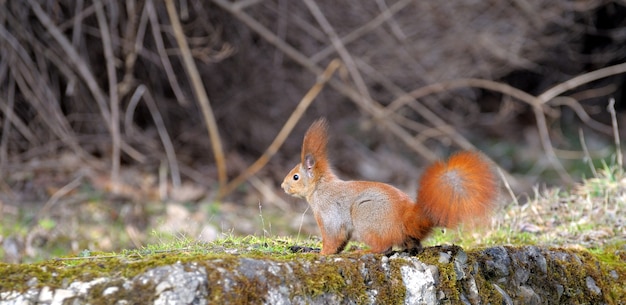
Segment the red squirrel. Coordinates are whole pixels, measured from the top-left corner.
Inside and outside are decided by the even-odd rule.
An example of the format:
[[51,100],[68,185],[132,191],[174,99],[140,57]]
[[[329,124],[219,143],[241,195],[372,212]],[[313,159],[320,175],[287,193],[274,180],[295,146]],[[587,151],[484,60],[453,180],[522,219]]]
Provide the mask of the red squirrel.
[[419,184],[417,198],[414,202],[407,194],[392,186],[384,183],[365,181],[343,181],[334,174],[327,156],[328,129],[326,120],[322,118],[314,122],[305,134],[301,155],[301,162],[292,169],[280,185],[288,195],[306,199],[311,207],[322,235],[322,244],[321,255],[334,254],[341,252],[350,240],[361,241],[370,247],[369,252],[384,253],[391,251],[394,246],[410,251],[421,250],[421,240],[427,237],[435,227],[456,227],[461,221],[471,221],[488,215],[494,208],[498,191],[496,179],[491,166],[480,153],[465,151],[455,154],[446,163],[438,161],[426,169]]

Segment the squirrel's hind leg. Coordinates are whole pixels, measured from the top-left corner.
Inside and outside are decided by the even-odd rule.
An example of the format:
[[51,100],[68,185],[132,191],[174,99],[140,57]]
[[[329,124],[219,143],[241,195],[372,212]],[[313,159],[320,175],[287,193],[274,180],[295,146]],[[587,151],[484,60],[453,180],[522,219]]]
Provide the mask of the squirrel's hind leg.
[[320,254],[325,255],[332,254],[336,254],[342,251],[346,246],[349,240],[346,236],[331,236],[322,231],[322,249]]
[[411,255],[416,255],[422,252],[423,248],[421,244],[421,240],[420,239],[409,236],[408,235],[402,245],[406,252],[407,252]]
[[335,254],[336,254],[342,251],[345,247],[347,243],[347,241],[343,242],[337,242],[333,241],[331,242],[327,242],[323,241],[323,245],[320,254],[324,255]]

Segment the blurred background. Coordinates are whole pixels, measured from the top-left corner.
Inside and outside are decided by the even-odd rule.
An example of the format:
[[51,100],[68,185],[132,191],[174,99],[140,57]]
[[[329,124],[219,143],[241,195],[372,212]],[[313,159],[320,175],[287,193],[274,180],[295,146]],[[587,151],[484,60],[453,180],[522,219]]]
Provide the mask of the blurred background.
[[[0,0],[0,259],[7,262],[31,261],[83,251],[112,251],[141,247],[164,239],[187,237],[207,241],[231,234],[310,236],[319,234],[305,201],[285,196],[279,186],[284,176],[299,161],[301,140],[311,121],[325,116],[331,124],[330,157],[341,178],[384,181],[413,194],[421,171],[428,163],[462,149],[480,150],[500,167],[504,176],[521,203],[537,189],[553,186],[566,188],[591,175],[590,162],[599,166],[615,161],[616,141],[610,110],[615,109],[621,135],[625,135],[626,2],[597,0],[433,1],[404,0],[330,1],[247,0],[179,1],[88,1]],[[240,177],[269,147],[308,91],[316,84],[327,65],[337,58],[341,64],[303,115],[295,117],[295,127],[261,166]]]

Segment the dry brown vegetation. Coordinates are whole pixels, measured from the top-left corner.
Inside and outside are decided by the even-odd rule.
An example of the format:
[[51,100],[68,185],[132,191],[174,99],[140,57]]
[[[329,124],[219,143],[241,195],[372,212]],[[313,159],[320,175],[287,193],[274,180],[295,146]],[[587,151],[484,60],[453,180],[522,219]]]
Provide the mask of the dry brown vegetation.
[[[579,1],[519,0],[511,2],[475,1],[325,1],[252,0],[174,1],[42,1],[0,1],[0,172],[0,217],[26,218],[29,232],[43,219],[62,219],[62,215],[91,208],[124,227],[123,234],[137,246],[144,242],[151,212],[158,214],[167,208],[150,208],[149,202],[193,202],[198,224],[211,219],[198,204],[226,197],[219,218],[235,218],[219,229],[229,231],[239,215],[257,217],[259,201],[278,209],[278,214],[294,212],[277,187],[283,175],[297,160],[301,136],[308,123],[320,116],[328,117],[335,132],[331,144],[335,164],[345,176],[390,182],[411,190],[422,165],[458,149],[481,149],[499,165],[516,193],[539,183],[568,184],[589,171],[584,159],[607,159],[615,152],[613,136],[619,132],[613,129],[607,106],[610,97],[615,97],[616,120],[622,122],[626,42],[623,1]],[[5,241],[26,235],[6,226],[0,232]],[[36,211],[22,215],[24,206]],[[100,232],[88,238],[96,239],[107,234]],[[74,250],[94,244],[77,244]]]

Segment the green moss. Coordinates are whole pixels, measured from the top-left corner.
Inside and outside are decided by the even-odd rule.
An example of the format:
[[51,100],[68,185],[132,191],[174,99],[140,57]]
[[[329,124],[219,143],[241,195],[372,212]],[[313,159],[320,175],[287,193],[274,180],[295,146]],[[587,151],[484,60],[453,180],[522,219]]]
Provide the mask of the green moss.
[[[322,256],[315,254],[295,254],[275,245],[284,244],[267,239],[266,244],[257,245],[240,254],[228,254],[223,242],[215,253],[209,244],[193,244],[177,250],[140,249],[119,254],[103,253],[84,253],[92,256],[57,259],[39,263],[18,265],[0,264],[0,290],[24,291],[33,287],[49,286],[54,289],[65,286],[72,281],[89,281],[96,278],[114,275],[131,278],[152,268],[165,265],[193,263],[205,268],[209,283],[218,283],[227,277],[233,285],[209,285],[209,299],[246,303],[263,299],[267,294],[267,287],[277,287],[283,284],[289,286],[291,298],[313,299],[331,295],[361,303],[369,302],[373,298],[378,303],[399,303],[403,301],[406,293],[400,271],[401,267],[411,263],[401,259],[389,259],[387,265],[380,263],[384,256],[349,252],[338,255]],[[532,261],[511,263],[511,268],[522,268],[534,272],[528,280],[529,285],[540,288],[559,281],[564,287],[563,297],[555,301],[570,303],[618,302],[626,293],[619,282],[626,278],[625,250],[623,245],[616,245],[612,248],[587,250],[558,248],[539,250],[547,260],[547,273],[538,272]],[[501,304],[504,297],[494,288],[495,283],[513,298],[518,294],[506,283],[498,282],[496,278],[485,277],[483,267],[486,260],[483,249],[468,250],[464,271],[472,276],[459,279],[454,267],[454,261],[464,250],[457,246],[426,247],[417,257],[421,262],[438,267],[438,290],[444,293],[443,303],[457,303],[470,294],[470,277],[476,282],[482,303]],[[143,301],[154,296],[154,285],[145,283],[145,287],[134,287],[133,293],[140,295]],[[89,297],[95,300],[101,299],[104,288],[117,284],[109,283],[91,288]],[[262,268],[256,274],[247,267],[263,266],[259,260],[264,261],[279,269],[273,274]],[[592,295],[586,289],[589,276],[606,295]],[[525,247],[504,247],[510,256],[525,252]],[[135,296],[125,295],[122,289],[109,297],[129,300]],[[281,274],[293,274],[296,279],[293,283],[285,283]],[[442,252],[450,255],[450,259],[439,260]],[[617,276],[616,281],[609,277],[610,272]],[[508,272],[514,275],[513,269]]]
[[[10,290],[23,291],[33,287],[48,286],[52,288],[60,288],[65,283],[77,280],[82,281],[88,281],[100,277],[115,275],[119,275],[130,278],[154,267],[173,264],[177,262],[184,262],[213,259],[216,255],[192,255],[182,252],[175,253],[165,253],[142,256],[142,257],[109,256],[80,258],[57,259],[31,264],[8,264],[0,263],[0,278],[4,278],[0,285],[0,289],[4,291]],[[36,284],[31,287],[24,284],[34,278],[38,279]]]
[[626,240],[612,243],[600,248],[592,248],[588,251],[593,254],[596,258],[608,266],[615,267],[619,267],[623,268],[626,263]]
[[[547,272],[538,271],[532,257],[527,261],[515,259],[510,264],[509,277],[513,277],[516,267],[532,272],[526,284],[532,286],[541,297],[554,296],[554,291],[541,291],[542,288],[548,289],[559,282],[564,288],[563,295],[558,299],[543,301],[578,304],[583,303],[598,303],[619,304],[619,300],[626,296],[625,288],[621,283],[626,276],[625,252],[623,245],[615,249],[595,250],[596,254],[583,249],[572,249],[554,248],[541,250],[541,254],[547,259]],[[468,281],[458,278],[454,268],[454,259],[462,249],[456,246],[438,246],[425,249],[418,257],[424,263],[437,266],[439,273],[439,282],[438,287],[446,296],[442,303],[457,303],[461,301],[461,293],[468,297]],[[465,271],[470,273],[478,288],[481,302],[485,304],[503,304],[503,295],[495,289],[494,284],[501,288],[505,293],[514,298],[519,297],[519,291],[512,290],[510,279],[506,282],[499,282],[497,278],[486,278],[482,268],[487,258],[484,254],[484,249],[477,248],[467,252],[467,260]],[[508,255],[513,258],[518,253],[525,257],[527,251],[525,247],[505,247]],[[604,294],[594,294],[589,292],[587,280],[589,276]],[[451,259],[441,262],[439,258],[441,252],[451,254]],[[614,274],[614,278],[608,274]]]
[[[518,270],[524,270],[530,272],[527,282],[522,284],[532,286],[536,293],[540,295],[544,302],[575,304],[603,303],[614,304],[626,295],[620,279],[626,278],[626,264],[617,257],[610,255],[609,262],[604,262],[599,258],[607,254],[603,252],[601,256],[595,255],[585,249],[575,249],[561,248],[539,249],[540,255],[546,258],[546,268],[545,272],[539,269],[539,264],[534,260],[538,257],[528,256],[527,247],[505,247],[512,260],[509,271],[510,277],[515,278],[514,273]],[[484,273],[480,272],[474,276],[479,284],[482,300],[494,303],[501,303],[501,297],[498,292],[493,289],[493,284],[498,284],[510,297],[519,297],[519,291],[512,291],[509,283],[499,283],[493,279],[487,279],[483,277]],[[481,255],[482,251],[472,251],[472,259],[484,266],[485,256]],[[591,279],[604,294],[595,294],[589,291],[588,283]],[[558,285],[563,286],[563,293],[559,296],[554,294],[553,288]],[[610,280],[609,274],[614,271],[617,276],[616,280]],[[518,252],[522,256],[517,256]],[[545,299],[551,297],[555,299]]]
[[389,273],[387,274],[383,269],[380,263],[374,264],[374,268],[377,268],[374,278],[378,293],[378,300],[380,304],[402,304],[406,296],[406,288],[403,282],[401,274],[401,267],[407,265],[407,262],[398,260],[391,260],[389,266]]
[[[572,259],[569,263],[573,270],[568,269],[569,275],[574,276],[577,280],[574,284],[584,285],[581,287],[586,287],[585,279],[590,276],[602,291],[608,295],[596,295],[588,293],[576,294],[580,299],[591,302],[602,301],[608,301],[612,304],[619,304],[626,295],[626,289],[623,284],[623,279],[626,278],[626,260],[624,260],[624,252],[623,247],[619,250],[614,250],[610,248],[603,251],[596,251],[596,253],[585,251],[575,251],[582,259],[583,268],[574,268],[580,264],[577,260]],[[610,273],[616,274],[617,278],[612,279]]]
[[[52,288],[59,288],[73,281],[79,280],[84,282],[109,275],[120,275],[126,278],[131,278],[157,266],[171,265],[177,262],[184,263],[195,262],[206,269],[209,283],[224,281],[224,276],[231,277],[231,285],[227,290],[221,289],[222,285],[211,285],[209,299],[247,303],[264,298],[267,292],[266,287],[277,287],[282,278],[264,271],[262,277],[246,275],[238,267],[243,259],[268,260],[274,263],[282,264],[282,268],[291,268],[299,283],[289,283],[294,286],[293,296],[311,297],[315,298],[328,293],[363,303],[371,297],[366,294],[367,289],[376,289],[385,300],[404,296],[394,292],[389,285],[389,278],[399,278],[399,267],[392,269],[396,272],[389,277],[385,276],[379,262],[380,257],[371,256],[366,262],[361,261],[358,255],[349,254],[326,257],[310,254],[299,254],[297,261],[292,254],[284,256],[257,252],[253,252],[238,256],[226,254],[201,254],[194,252],[178,251],[166,253],[136,253],[113,257],[109,256],[82,258],[74,258],[70,260],[55,260],[34,264],[16,265],[0,264],[0,276],[6,279],[0,287],[3,291],[10,290],[24,291],[32,287],[48,286]],[[133,292],[153,296],[154,287],[148,284],[144,287],[134,287]],[[104,286],[100,287],[96,285],[90,290],[90,294],[94,299],[101,298]],[[24,285],[33,278],[38,278],[37,283],[31,286]],[[367,278],[362,277],[366,268],[371,276]],[[285,267],[285,262],[290,262],[289,267]]]
[[457,281],[452,260],[448,262],[440,262],[441,252],[450,254],[453,258],[459,248],[456,246],[435,246],[426,248],[418,255],[418,259],[423,262],[430,265],[434,265],[437,267],[439,272],[438,283],[439,290],[443,291],[448,301],[460,301],[460,296],[456,281]]

